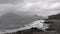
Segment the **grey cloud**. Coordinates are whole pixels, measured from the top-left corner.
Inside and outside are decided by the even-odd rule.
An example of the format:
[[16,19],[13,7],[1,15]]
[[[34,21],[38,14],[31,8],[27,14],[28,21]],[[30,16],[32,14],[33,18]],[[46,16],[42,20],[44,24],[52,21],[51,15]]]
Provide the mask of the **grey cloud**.
[[[30,15],[31,14],[31,15],[37,14],[37,15],[42,15],[42,16],[49,16],[49,15],[54,15],[54,14],[57,14],[60,13],[59,11],[60,11],[59,8],[60,6],[59,5],[60,5],[60,2],[58,2],[58,0],[46,0],[46,1],[42,1],[42,0],[36,0],[36,1],[35,0],[27,0],[25,1],[25,0],[23,0],[21,3],[20,0],[19,0],[19,2],[14,5],[14,4],[0,4],[0,7],[1,7],[0,10],[1,10],[2,7],[2,10],[4,10],[4,11],[0,11],[0,12],[3,12],[3,13],[6,12],[6,9],[8,12],[9,10],[14,10],[13,12],[20,13],[20,12],[23,12],[26,13]],[[7,0],[3,2],[11,2],[11,0],[9,1]],[[13,0],[12,2],[14,1],[15,2],[15,1],[18,1],[18,0],[15,0],[15,1]],[[3,0],[0,0],[0,1],[3,1]],[[55,1],[57,1],[56,3]],[[55,2],[54,4],[53,2]],[[4,5],[2,6],[2,5]],[[34,1],[34,2],[33,2]],[[52,3],[51,3],[52,2]],[[8,9],[8,10],[7,9]],[[56,11],[55,11],[56,10]],[[53,13],[52,13],[53,12]]]

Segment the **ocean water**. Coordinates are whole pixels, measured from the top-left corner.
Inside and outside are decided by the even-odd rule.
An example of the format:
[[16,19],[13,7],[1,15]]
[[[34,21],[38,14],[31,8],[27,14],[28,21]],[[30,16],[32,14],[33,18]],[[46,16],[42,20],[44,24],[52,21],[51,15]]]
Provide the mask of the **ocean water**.
[[[4,28],[4,29],[0,29],[0,34],[8,33],[15,32],[20,30],[24,30],[29,29],[33,27],[36,27],[42,30],[43,30],[47,29],[49,24],[42,23],[46,21],[44,20],[37,20],[35,21],[34,21],[28,24],[26,24],[22,27],[16,28],[11,29],[7,29],[6,30],[2,25],[0,26]],[[12,26],[15,27],[19,27],[15,25],[15,26],[11,25],[10,26],[6,26],[6,28],[11,27],[12,28]]]

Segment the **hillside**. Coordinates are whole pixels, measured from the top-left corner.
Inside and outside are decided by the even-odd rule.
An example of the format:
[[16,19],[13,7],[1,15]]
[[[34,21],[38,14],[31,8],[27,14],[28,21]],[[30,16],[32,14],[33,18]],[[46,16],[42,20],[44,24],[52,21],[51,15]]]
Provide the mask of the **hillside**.
[[60,14],[55,15],[49,16],[49,19],[60,19]]

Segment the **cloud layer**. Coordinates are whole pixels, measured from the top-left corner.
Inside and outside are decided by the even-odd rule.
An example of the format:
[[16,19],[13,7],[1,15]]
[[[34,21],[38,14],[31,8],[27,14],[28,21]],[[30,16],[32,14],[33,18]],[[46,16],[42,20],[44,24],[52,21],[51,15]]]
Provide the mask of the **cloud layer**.
[[11,10],[15,10],[13,12],[20,13],[19,12],[21,13],[22,12],[33,15],[36,14],[39,16],[42,15],[43,16],[47,16],[54,15],[60,13],[60,2],[59,2],[55,0],[43,0],[45,1],[41,0],[23,0],[23,2],[18,2],[15,4],[0,4],[0,14],[9,13],[7,12],[12,12]]

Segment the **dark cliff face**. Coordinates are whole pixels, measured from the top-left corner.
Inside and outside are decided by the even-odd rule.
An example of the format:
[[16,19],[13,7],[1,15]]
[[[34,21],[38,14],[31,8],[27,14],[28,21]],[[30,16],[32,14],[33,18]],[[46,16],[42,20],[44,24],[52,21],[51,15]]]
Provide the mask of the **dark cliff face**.
[[49,16],[49,19],[60,19],[60,14],[55,15]]

